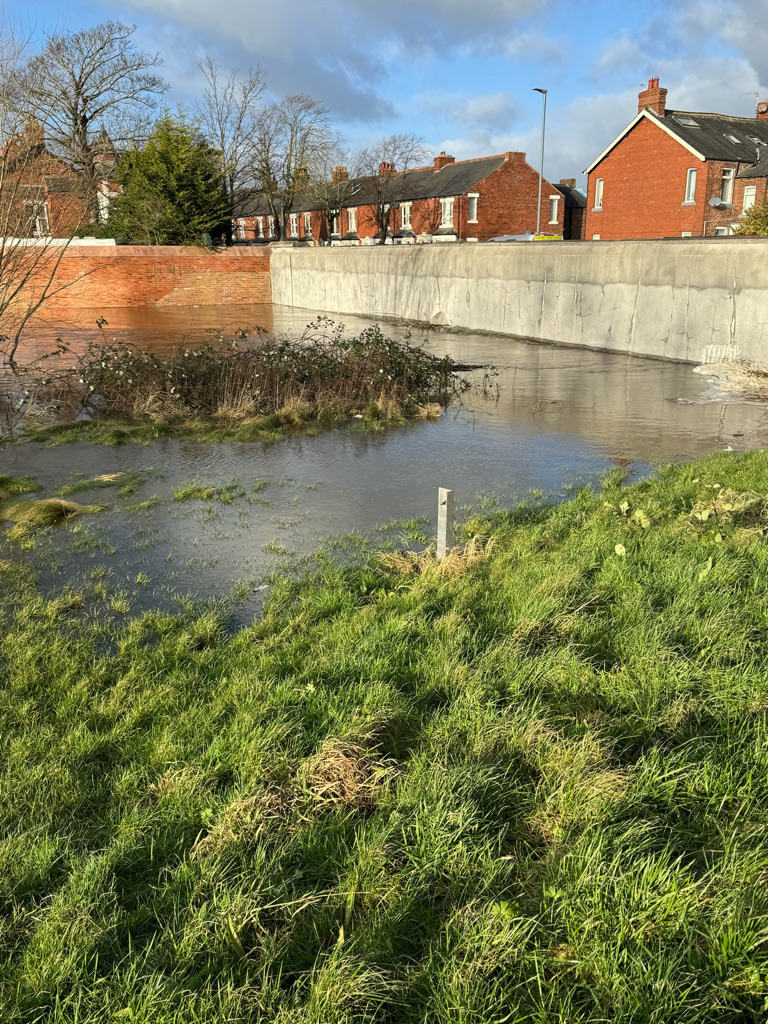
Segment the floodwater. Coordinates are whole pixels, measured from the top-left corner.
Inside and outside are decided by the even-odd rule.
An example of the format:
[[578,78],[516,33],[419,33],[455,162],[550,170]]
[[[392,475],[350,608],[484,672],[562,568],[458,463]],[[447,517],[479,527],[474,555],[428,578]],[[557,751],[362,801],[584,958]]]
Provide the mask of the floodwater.
[[[618,464],[641,476],[657,465],[722,450],[762,447],[768,423],[768,406],[722,393],[692,366],[473,334],[413,331],[413,342],[467,364],[492,364],[495,370],[469,372],[475,388],[437,422],[419,422],[373,434],[357,423],[317,434],[267,442],[218,444],[166,441],[112,448],[81,443],[53,448],[36,444],[8,445],[0,451],[0,473],[33,475],[44,487],[43,495],[78,478],[135,469],[144,480],[130,496],[105,489],[74,494],[72,500],[106,503],[106,510],[44,535],[33,550],[22,550],[5,540],[3,557],[21,558],[42,567],[42,585],[58,590],[65,584],[88,589],[94,579],[105,579],[125,596],[118,608],[175,607],[187,595],[196,600],[225,597],[239,580],[248,582],[231,622],[251,622],[268,590],[268,574],[318,550],[356,551],[367,536],[373,543],[422,544],[434,530],[438,486],[454,488],[458,508],[518,501],[534,490],[556,499]],[[210,336],[205,331],[259,325],[270,331],[299,333],[318,316],[315,311],[272,306],[104,311],[106,336],[161,348]],[[208,486],[237,482],[245,493],[228,504],[213,500],[174,501],[173,491],[193,478]],[[82,314],[80,325],[50,325],[67,343],[80,348],[99,329]],[[337,317],[353,332],[371,322],[353,317]],[[129,507],[150,499],[156,504],[141,511]],[[403,335],[402,327],[386,326],[389,333]],[[37,339],[44,346],[50,337],[42,332]]]

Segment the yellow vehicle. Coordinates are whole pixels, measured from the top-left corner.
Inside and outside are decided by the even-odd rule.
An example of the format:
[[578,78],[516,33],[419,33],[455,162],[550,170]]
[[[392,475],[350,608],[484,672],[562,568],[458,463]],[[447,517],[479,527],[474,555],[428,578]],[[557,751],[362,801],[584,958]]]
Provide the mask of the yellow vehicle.
[[535,234],[533,238],[534,241],[563,241],[563,235],[553,234],[541,233],[539,234]]

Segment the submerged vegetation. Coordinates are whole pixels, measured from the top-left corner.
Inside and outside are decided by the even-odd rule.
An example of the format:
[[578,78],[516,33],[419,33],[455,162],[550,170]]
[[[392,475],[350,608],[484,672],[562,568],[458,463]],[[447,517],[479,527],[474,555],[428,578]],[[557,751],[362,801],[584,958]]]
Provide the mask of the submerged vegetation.
[[763,1020],[768,1006],[768,743],[768,628],[764,597],[768,557],[768,453],[714,456],[624,489],[619,475],[561,505],[487,509],[466,524],[464,543],[439,564],[432,554],[380,553],[343,568],[325,557],[309,577],[276,580],[263,620],[231,637],[224,610],[130,616],[130,595],[94,581],[120,619],[106,623],[93,614],[87,589],[43,597],[29,568],[0,560],[0,730],[3,737],[0,860],[0,1020],[90,1024],[105,1021],[175,1024],[246,1020],[292,1024],[531,1022],[738,1024]]
[[[301,338],[248,338],[244,332],[227,347],[220,336],[211,343],[162,355],[121,343],[94,343],[70,370],[27,370],[27,388],[21,401],[26,410],[24,426],[27,436],[59,442],[85,439],[112,444],[182,435],[208,440],[254,440],[276,438],[314,423],[331,424],[355,416],[370,428],[411,418],[439,418],[443,405],[469,385],[453,372],[451,359],[435,357],[406,340],[387,339],[378,326],[369,327],[356,336],[348,338],[343,327],[323,318],[310,325]],[[11,423],[12,411],[2,418]]]

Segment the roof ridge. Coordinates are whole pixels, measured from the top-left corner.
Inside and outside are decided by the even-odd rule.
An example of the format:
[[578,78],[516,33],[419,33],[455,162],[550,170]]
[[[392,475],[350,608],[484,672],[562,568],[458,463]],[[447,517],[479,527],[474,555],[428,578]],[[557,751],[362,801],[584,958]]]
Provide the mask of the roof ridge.
[[663,116],[676,116],[678,115],[696,117],[714,117],[732,120],[736,120],[753,122],[761,120],[755,116],[749,117],[738,115],[725,114],[714,112],[690,111],[666,109]]

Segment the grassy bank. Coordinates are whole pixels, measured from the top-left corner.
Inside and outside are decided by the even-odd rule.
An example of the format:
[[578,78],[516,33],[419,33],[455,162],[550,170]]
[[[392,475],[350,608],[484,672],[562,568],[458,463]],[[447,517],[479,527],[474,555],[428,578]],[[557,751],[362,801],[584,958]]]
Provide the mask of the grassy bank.
[[301,338],[244,336],[225,346],[223,337],[193,348],[182,345],[171,353],[162,355],[123,343],[93,343],[72,367],[52,366],[45,361],[0,378],[0,427],[9,435],[17,422],[23,437],[60,443],[80,439],[115,445],[131,441],[147,442],[164,436],[213,441],[247,441],[271,439],[356,417],[370,427],[441,416],[443,406],[469,385],[454,373],[450,358],[437,358],[410,342],[386,337],[376,325],[355,336],[346,335],[344,326],[323,318],[309,325]]
[[0,1020],[29,1022],[224,1022],[559,1022],[740,1022],[764,1021],[768,1005],[768,779],[765,579],[768,566],[768,454],[718,455],[622,490],[617,479],[558,507],[527,507],[471,522],[467,547],[438,565],[429,556],[377,555],[360,568],[321,564],[315,577],[278,584],[264,620],[230,638],[214,611],[190,618],[147,615],[119,625],[95,621],[77,592],[42,599],[28,569],[0,562],[2,792]]

